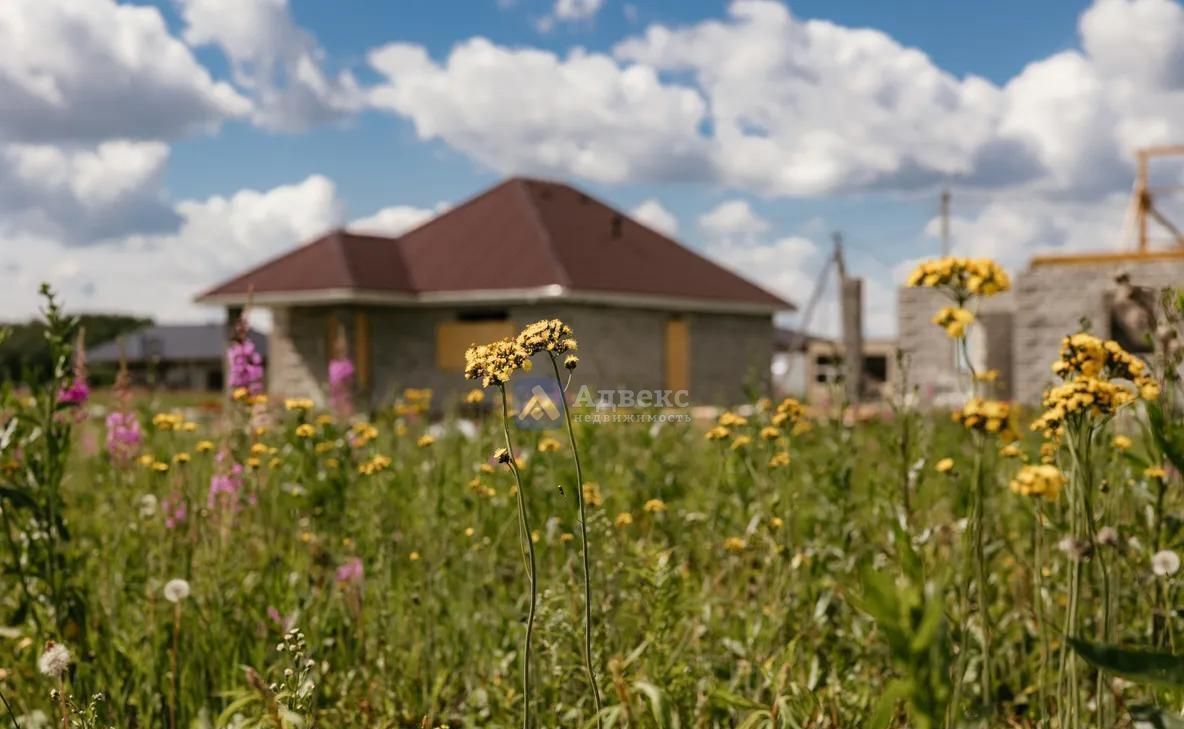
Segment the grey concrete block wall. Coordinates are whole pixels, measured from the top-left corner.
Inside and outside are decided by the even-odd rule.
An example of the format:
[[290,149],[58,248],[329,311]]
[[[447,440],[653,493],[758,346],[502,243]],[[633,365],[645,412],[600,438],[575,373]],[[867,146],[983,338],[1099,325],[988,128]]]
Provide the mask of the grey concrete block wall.
[[1157,288],[1184,285],[1184,260],[1121,260],[1123,261],[1045,263],[1033,267],[1015,277],[1016,308],[1014,348],[1016,399],[1022,402],[1038,402],[1044,389],[1052,381],[1051,364],[1057,356],[1064,336],[1079,331],[1082,317],[1091,321],[1093,332],[1104,337],[1110,337],[1107,297],[1116,287],[1113,279],[1121,272],[1128,272],[1134,285]]
[[[560,318],[572,327],[580,344],[580,364],[572,383],[598,389],[665,389],[665,330],[672,313],[656,310],[561,303],[552,305],[509,306],[506,310],[515,329],[543,318]],[[370,328],[371,382],[369,396],[373,405],[390,403],[407,387],[432,388],[440,403],[456,397],[474,385],[464,380],[462,370],[442,370],[436,363],[436,331],[439,323],[456,321],[462,310],[457,307],[395,307],[365,306]],[[742,399],[745,383],[754,385],[763,392],[769,393],[773,338],[772,316],[690,313],[683,315],[689,325],[691,401],[695,403],[732,403]],[[324,403],[328,353],[328,320],[336,315],[353,342],[356,306],[335,307],[276,307],[270,342],[269,387],[278,396],[308,396]]]

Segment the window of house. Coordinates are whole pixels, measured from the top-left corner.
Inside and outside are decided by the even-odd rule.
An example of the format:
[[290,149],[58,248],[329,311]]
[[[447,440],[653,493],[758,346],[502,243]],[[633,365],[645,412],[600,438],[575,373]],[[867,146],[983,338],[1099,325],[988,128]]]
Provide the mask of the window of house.
[[886,382],[888,375],[888,359],[886,355],[865,355],[864,362],[864,376],[876,382]]
[[504,310],[461,311],[455,321],[440,322],[436,329],[436,359],[437,367],[442,370],[459,372],[464,370],[465,362],[464,353],[473,344],[485,343],[514,335],[515,331]]

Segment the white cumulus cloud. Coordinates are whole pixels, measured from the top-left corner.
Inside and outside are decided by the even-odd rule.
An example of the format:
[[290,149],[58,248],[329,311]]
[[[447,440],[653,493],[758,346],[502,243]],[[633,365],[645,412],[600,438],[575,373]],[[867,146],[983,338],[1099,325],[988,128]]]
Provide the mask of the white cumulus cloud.
[[635,207],[630,213],[631,217],[661,233],[672,238],[677,236],[679,225],[677,216],[662,205],[660,201],[652,198],[644,201]]

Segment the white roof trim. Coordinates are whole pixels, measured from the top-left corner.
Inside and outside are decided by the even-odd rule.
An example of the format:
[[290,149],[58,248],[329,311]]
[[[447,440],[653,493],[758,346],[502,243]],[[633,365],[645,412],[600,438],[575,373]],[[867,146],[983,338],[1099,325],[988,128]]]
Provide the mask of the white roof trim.
[[[553,301],[693,312],[770,314],[786,310],[776,305],[661,295],[623,292],[576,290],[554,284],[530,288],[428,292],[419,294],[339,288],[303,291],[254,293],[250,298],[253,304],[261,306],[279,306],[358,303],[403,306],[481,305],[529,304],[544,301]],[[229,306],[247,304],[247,294],[219,294],[199,297],[196,303]]]

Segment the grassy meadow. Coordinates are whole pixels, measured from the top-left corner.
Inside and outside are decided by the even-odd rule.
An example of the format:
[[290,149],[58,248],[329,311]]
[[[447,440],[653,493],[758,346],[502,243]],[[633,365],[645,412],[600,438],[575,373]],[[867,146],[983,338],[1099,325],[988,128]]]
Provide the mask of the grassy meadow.
[[[474,393],[453,403],[414,389],[374,413],[270,397],[247,384],[214,406],[123,388],[99,394],[73,392],[86,373],[73,350],[73,320],[50,303],[47,314],[54,369],[45,381],[25,387],[9,382],[0,398],[1,569],[0,727],[598,727],[692,728],[1013,727],[1181,726],[1184,638],[1178,610],[1184,432],[1174,350],[1166,338],[1163,364],[1135,365],[1092,337],[1067,339],[1056,391],[1029,411],[990,399],[990,375],[980,372],[967,384],[968,404],[954,414],[920,412],[903,381],[896,400],[869,417],[806,408],[791,400],[743,402],[709,422],[558,423],[549,430],[522,430],[502,420],[502,388],[530,358],[539,372],[584,385],[570,332],[552,323],[515,344],[473,353]],[[968,313],[978,292],[946,270],[926,286],[949,286],[955,308]],[[964,342],[967,315],[942,311],[951,336]]]

